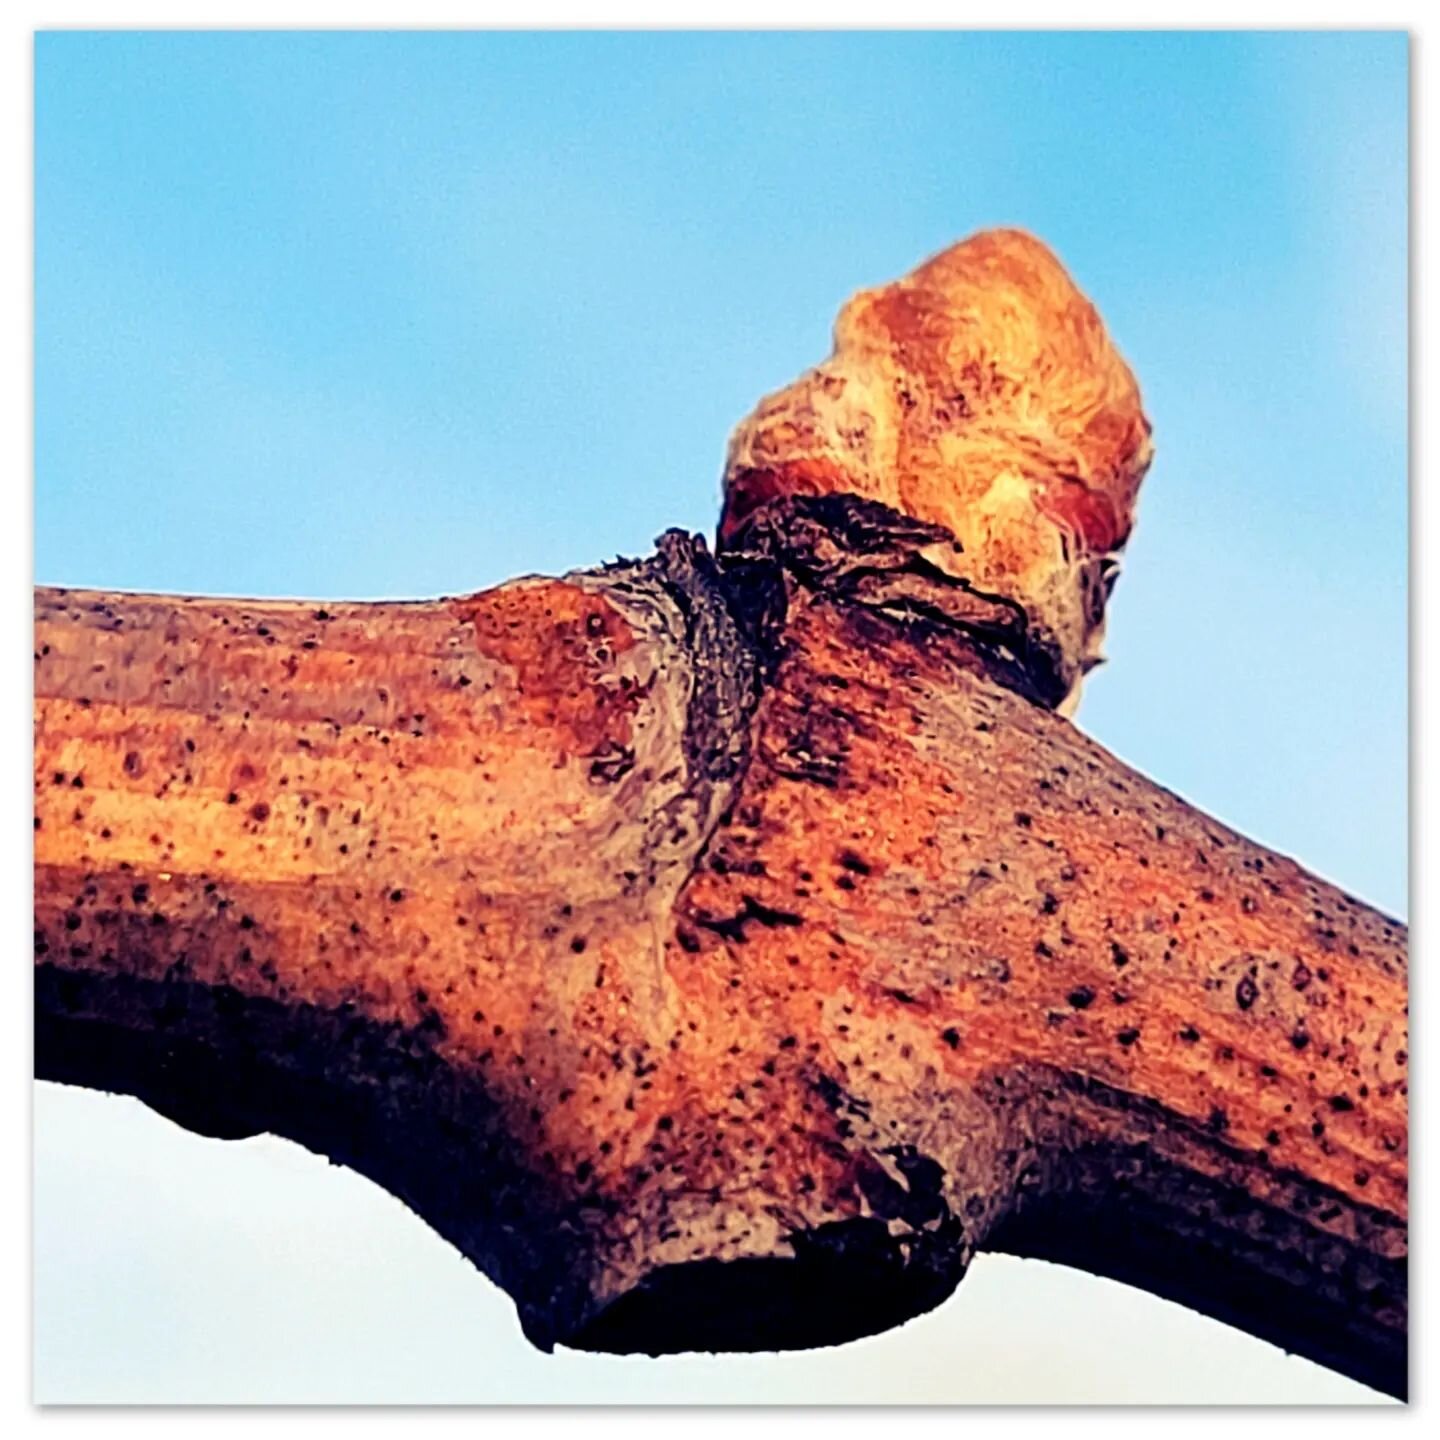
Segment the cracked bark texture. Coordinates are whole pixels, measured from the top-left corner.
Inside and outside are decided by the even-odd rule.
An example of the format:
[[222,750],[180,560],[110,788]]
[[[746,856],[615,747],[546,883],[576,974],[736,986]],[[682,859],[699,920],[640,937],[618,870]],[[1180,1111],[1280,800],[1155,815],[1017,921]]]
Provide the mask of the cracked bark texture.
[[[1020,563],[890,483],[825,483],[776,461],[764,486],[733,470],[718,556],[696,537],[670,531],[649,558],[430,603],[319,605],[36,592],[36,1063],[39,1076],[133,1094],[190,1128],[227,1137],[273,1130],[368,1175],[407,1203],[509,1292],[534,1343],[620,1351],[783,1349],[833,1343],[887,1328],[941,1302],[984,1248],[1058,1259],[1177,1299],[1397,1395],[1406,1385],[1406,935],[1403,927],[1214,821],[1114,759],[1057,714],[1092,655],[1100,612],[1071,632],[1040,613],[1056,588],[1056,528]],[[1116,422],[1107,400],[1079,428],[1110,447],[1059,467],[1123,502],[1104,536],[1066,529],[1064,583],[1094,605],[1086,574],[1124,540],[1149,426]],[[975,254],[949,271],[972,310]],[[1031,496],[1078,495],[1032,475]]]

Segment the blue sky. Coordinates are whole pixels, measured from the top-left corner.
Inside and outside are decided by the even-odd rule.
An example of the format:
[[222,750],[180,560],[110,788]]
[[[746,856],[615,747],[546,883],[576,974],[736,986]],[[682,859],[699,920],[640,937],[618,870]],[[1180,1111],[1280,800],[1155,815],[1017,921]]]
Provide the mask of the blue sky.
[[42,34],[36,39],[36,581],[140,590],[317,597],[403,597],[462,591],[642,552],[666,525],[713,530],[725,438],[758,397],[824,356],[839,303],[979,227],[1020,224],[1051,244],[1096,303],[1141,381],[1158,449],[1111,614],[1109,664],[1091,679],[1079,723],[1123,757],[1217,815],[1395,914],[1406,910],[1407,42],[1402,34],[229,34]]
[[665,525],[713,526],[725,436],[758,396],[824,356],[839,302],[980,226],[1018,223],[1048,240],[1094,299],[1141,379],[1159,450],[1111,622],[1112,666],[1092,682],[1082,723],[1125,756],[1205,805],[1392,909],[1404,908],[1407,46],[1403,34],[212,34],[41,34],[36,48],[36,580],[119,588],[337,597],[449,593],[642,551]]

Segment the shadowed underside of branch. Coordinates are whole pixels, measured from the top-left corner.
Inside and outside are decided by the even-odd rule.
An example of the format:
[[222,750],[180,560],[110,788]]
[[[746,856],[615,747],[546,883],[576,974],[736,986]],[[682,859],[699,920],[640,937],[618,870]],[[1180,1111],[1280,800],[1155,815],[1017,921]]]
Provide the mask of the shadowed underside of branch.
[[744,511],[731,507],[720,555],[673,531],[650,558],[433,603],[319,605],[36,592],[36,1057],[40,1076],[134,1094],[190,1128],[227,1137],[272,1130],[357,1169],[399,1196],[509,1292],[533,1341],[605,1350],[768,1349],[830,1344],[891,1326],[944,1300],[980,1249],[1059,1259],[1181,1301],[1396,1394],[1405,1390],[1406,988],[1404,928],[1218,824],[1118,762],[1053,712],[1082,672],[1099,623],[1057,602],[1040,625],[1029,595],[1057,596],[1052,572],[1011,588],[966,568],[953,526],[853,488],[797,487],[751,463]]

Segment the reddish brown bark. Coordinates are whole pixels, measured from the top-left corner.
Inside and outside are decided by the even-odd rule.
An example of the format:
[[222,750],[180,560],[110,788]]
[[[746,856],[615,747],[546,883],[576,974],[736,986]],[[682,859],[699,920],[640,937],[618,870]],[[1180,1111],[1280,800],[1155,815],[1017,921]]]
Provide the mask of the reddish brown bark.
[[827,1344],[887,1327],[943,1300],[981,1248],[1053,1257],[1169,1295],[1396,1394],[1405,1390],[1406,1008],[1405,929],[1137,776],[1055,714],[1075,669],[1022,602],[932,562],[954,533],[856,493],[801,495],[779,484],[727,524],[721,557],[673,532],[649,560],[432,603],[323,606],[39,591],[36,628],[37,1073],[130,1093],[209,1134],[275,1130],[368,1174],[406,1201],[513,1295],[531,1339],[607,1350],[755,1349]]

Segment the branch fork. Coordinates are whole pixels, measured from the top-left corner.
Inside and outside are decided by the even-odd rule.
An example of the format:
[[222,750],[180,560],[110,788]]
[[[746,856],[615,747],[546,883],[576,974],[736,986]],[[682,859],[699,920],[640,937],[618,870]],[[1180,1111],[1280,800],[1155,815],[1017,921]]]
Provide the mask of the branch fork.
[[834,357],[758,407],[732,440],[717,550],[671,531],[648,558],[451,599],[402,604],[247,602],[38,590],[35,637],[36,1066],[38,1076],[133,1094],[190,1128],[227,1137],[274,1130],[369,1176],[406,1202],[511,1294],[534,1343],[617,1351],[782,1349],[836,1343],[894,1325],[945,1300],[981,1249],[1056,1258],[1173,1297],[1397,1395],[1406,1389],[1406,933],[1401,926],[1205,816],[1117,761],[1062,718],[1097,653],[1105,603],[1151,447],[1135,381],[1057,260],[1031,237],[1004,230],[975,237],[842,310]]

